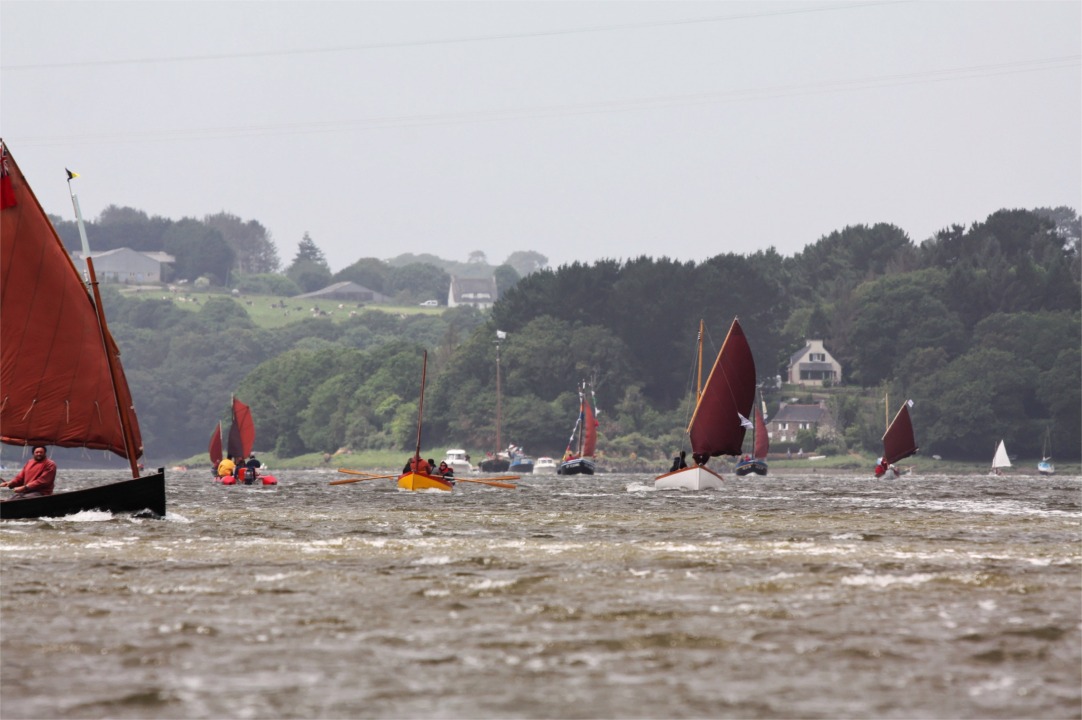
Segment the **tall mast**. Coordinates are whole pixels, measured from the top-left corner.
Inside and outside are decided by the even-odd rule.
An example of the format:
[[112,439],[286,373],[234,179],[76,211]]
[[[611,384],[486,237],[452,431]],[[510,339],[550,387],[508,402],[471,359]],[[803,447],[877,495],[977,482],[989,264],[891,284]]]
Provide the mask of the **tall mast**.
[[113,353],[110,348],[108,327],[104,313],[97,279],[90,253],[88,242],[79,204],[71,185],[71,180],[79,175],[67,169],[69,191],[75,212],[82,245],[84,259],[87,267],[87,278],[93,297],[95,313],[98,321],[99,331],[109,370],[113,395],[116,403],[125,445],[125,454],[128,459],[133,478],[139,478],[139,472],[137,458],[141,450],[135,447],[135,434],[130,422],[129,408],[124,406],[119,390],[120,382],[118,376],[119,370]]
[[501,424],[502,420],[501,413],[501,385],[500,362],[500,345],[499,336],[498,334],[495,342],[496,348],[496,388],[497,396],[496,419],[496,450],[497,456],[502,448],[501,431]]
[[696,400],[700,397],[702,393],[702,353],[704,329],[704,321],[700,318],[700,323],[697,342],[698,347],[697,354],[697,387]]
[[427,350],[425,350],[423,356],[423,364],[419,403],[418,404],[418,412],[417,429],[415,453],[415,459],[417,459],[419,465],[420,453],[423,406],[424,390],[425,386],[427,367]]

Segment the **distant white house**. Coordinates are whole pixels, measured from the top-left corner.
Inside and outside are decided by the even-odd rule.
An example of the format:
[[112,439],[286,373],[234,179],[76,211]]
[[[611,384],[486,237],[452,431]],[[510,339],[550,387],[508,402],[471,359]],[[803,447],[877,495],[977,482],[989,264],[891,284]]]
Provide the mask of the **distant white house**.
[[491,308],[497,298],[497,288],[495,277],[483,278],[460,278],[452,275],[449,291],[447,304],[449,308],[465,305],[473,306],[479,309]]
[[807,340],[805,347],[793,354],[790,359],[787,379],[788,383],[821,386],[825,384],[835,385],[841,382],[842,374],[842,366],[829,353],[824,347],[822,340]]
[[[163,252],[140,252],[124,247],[97,253],[93,251],[90,255],[94,262],[95,273],[100,281],[108,283],[132,284],[161,283],[162,265],[175,262],[175,257]],[[81,251],[71,253],[72,261],[81,269],[85,264]]]

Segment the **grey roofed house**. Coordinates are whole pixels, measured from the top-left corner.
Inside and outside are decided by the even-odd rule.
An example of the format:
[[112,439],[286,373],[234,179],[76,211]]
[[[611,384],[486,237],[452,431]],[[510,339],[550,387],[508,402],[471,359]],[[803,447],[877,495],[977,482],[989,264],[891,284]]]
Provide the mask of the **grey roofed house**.
[[[163,252],[140,252],[124,247],[101,252],[91,252],[90,257],[94,260],[95,273],[102,282],[127,284],[160,283],[162,265],[175,262],[175,258]],[[77,251],[70,254],[77,267],[84,265],[82,252]]]
[[296,298],[347,301],[352,302],[361,302],[384,303],[388,302],[388,297],[351,281],[342,281],[328,286],[316,291],[296,296]]
[[495,277],[481,278],[463,278],[452,276],[448,296],[448,307],[468,305],[482,309],[491,308],[497,298],[497,288]]
[[782,403],[779,408],[768,424],[768,432],[772,441],[783,442],[794,442],[799,431],[803,430],[813,430],[817,437],[826,437],[833,433],[834,427],[832,418],[824,403],[820,402],[815,404],[808,404]]

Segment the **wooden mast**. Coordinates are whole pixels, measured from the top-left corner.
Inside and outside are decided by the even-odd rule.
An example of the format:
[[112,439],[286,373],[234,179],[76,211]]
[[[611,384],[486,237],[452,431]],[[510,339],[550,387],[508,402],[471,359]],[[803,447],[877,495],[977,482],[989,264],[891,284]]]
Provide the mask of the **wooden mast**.
[[414,457],[416,462],[415,467],[419,466],[423,409],[423,402],[427,368],[427,349],[423,354],[423,361],[422,376],[419,401],[415,453]]
[[87,255],[86,260],[89,281],[92,289],[95,311],[111,378],[113,395],[116,401],[125,444],[125,453],[130,465],[133,479],[139,477],[137,458],[139,451],[135,446],[134,433],[130,423],[129,408],[124,407],[118,389],[120,382],[118,376],[118,369],[114,355],[110,350],[108,339],[109,335],[106,320],[104,315],[100,293],[92,259]]

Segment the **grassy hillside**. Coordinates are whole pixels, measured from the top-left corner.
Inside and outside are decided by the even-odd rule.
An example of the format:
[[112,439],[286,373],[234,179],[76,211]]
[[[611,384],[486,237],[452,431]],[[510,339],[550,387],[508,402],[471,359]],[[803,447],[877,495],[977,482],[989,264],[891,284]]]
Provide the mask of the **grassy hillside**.
[[198,311],[209,298],[231,297],[243,307],[256,325],[265,329],[279,328],[299,320],[315,317],[325,317],[337,322],[346,322],[354,314],[367,310],[374,310],[401,315],[437,315],[446,310],[444,306],[428,307],[331,301],[314,301],[310,298],[303,299],[260,295],[232,295],[224,291],[203,291],[188,289],[175,293],[161,288],[143,287],[123,287],[120,293],[129,298],[159,299],[170,300],[176,307],[193,312]]

